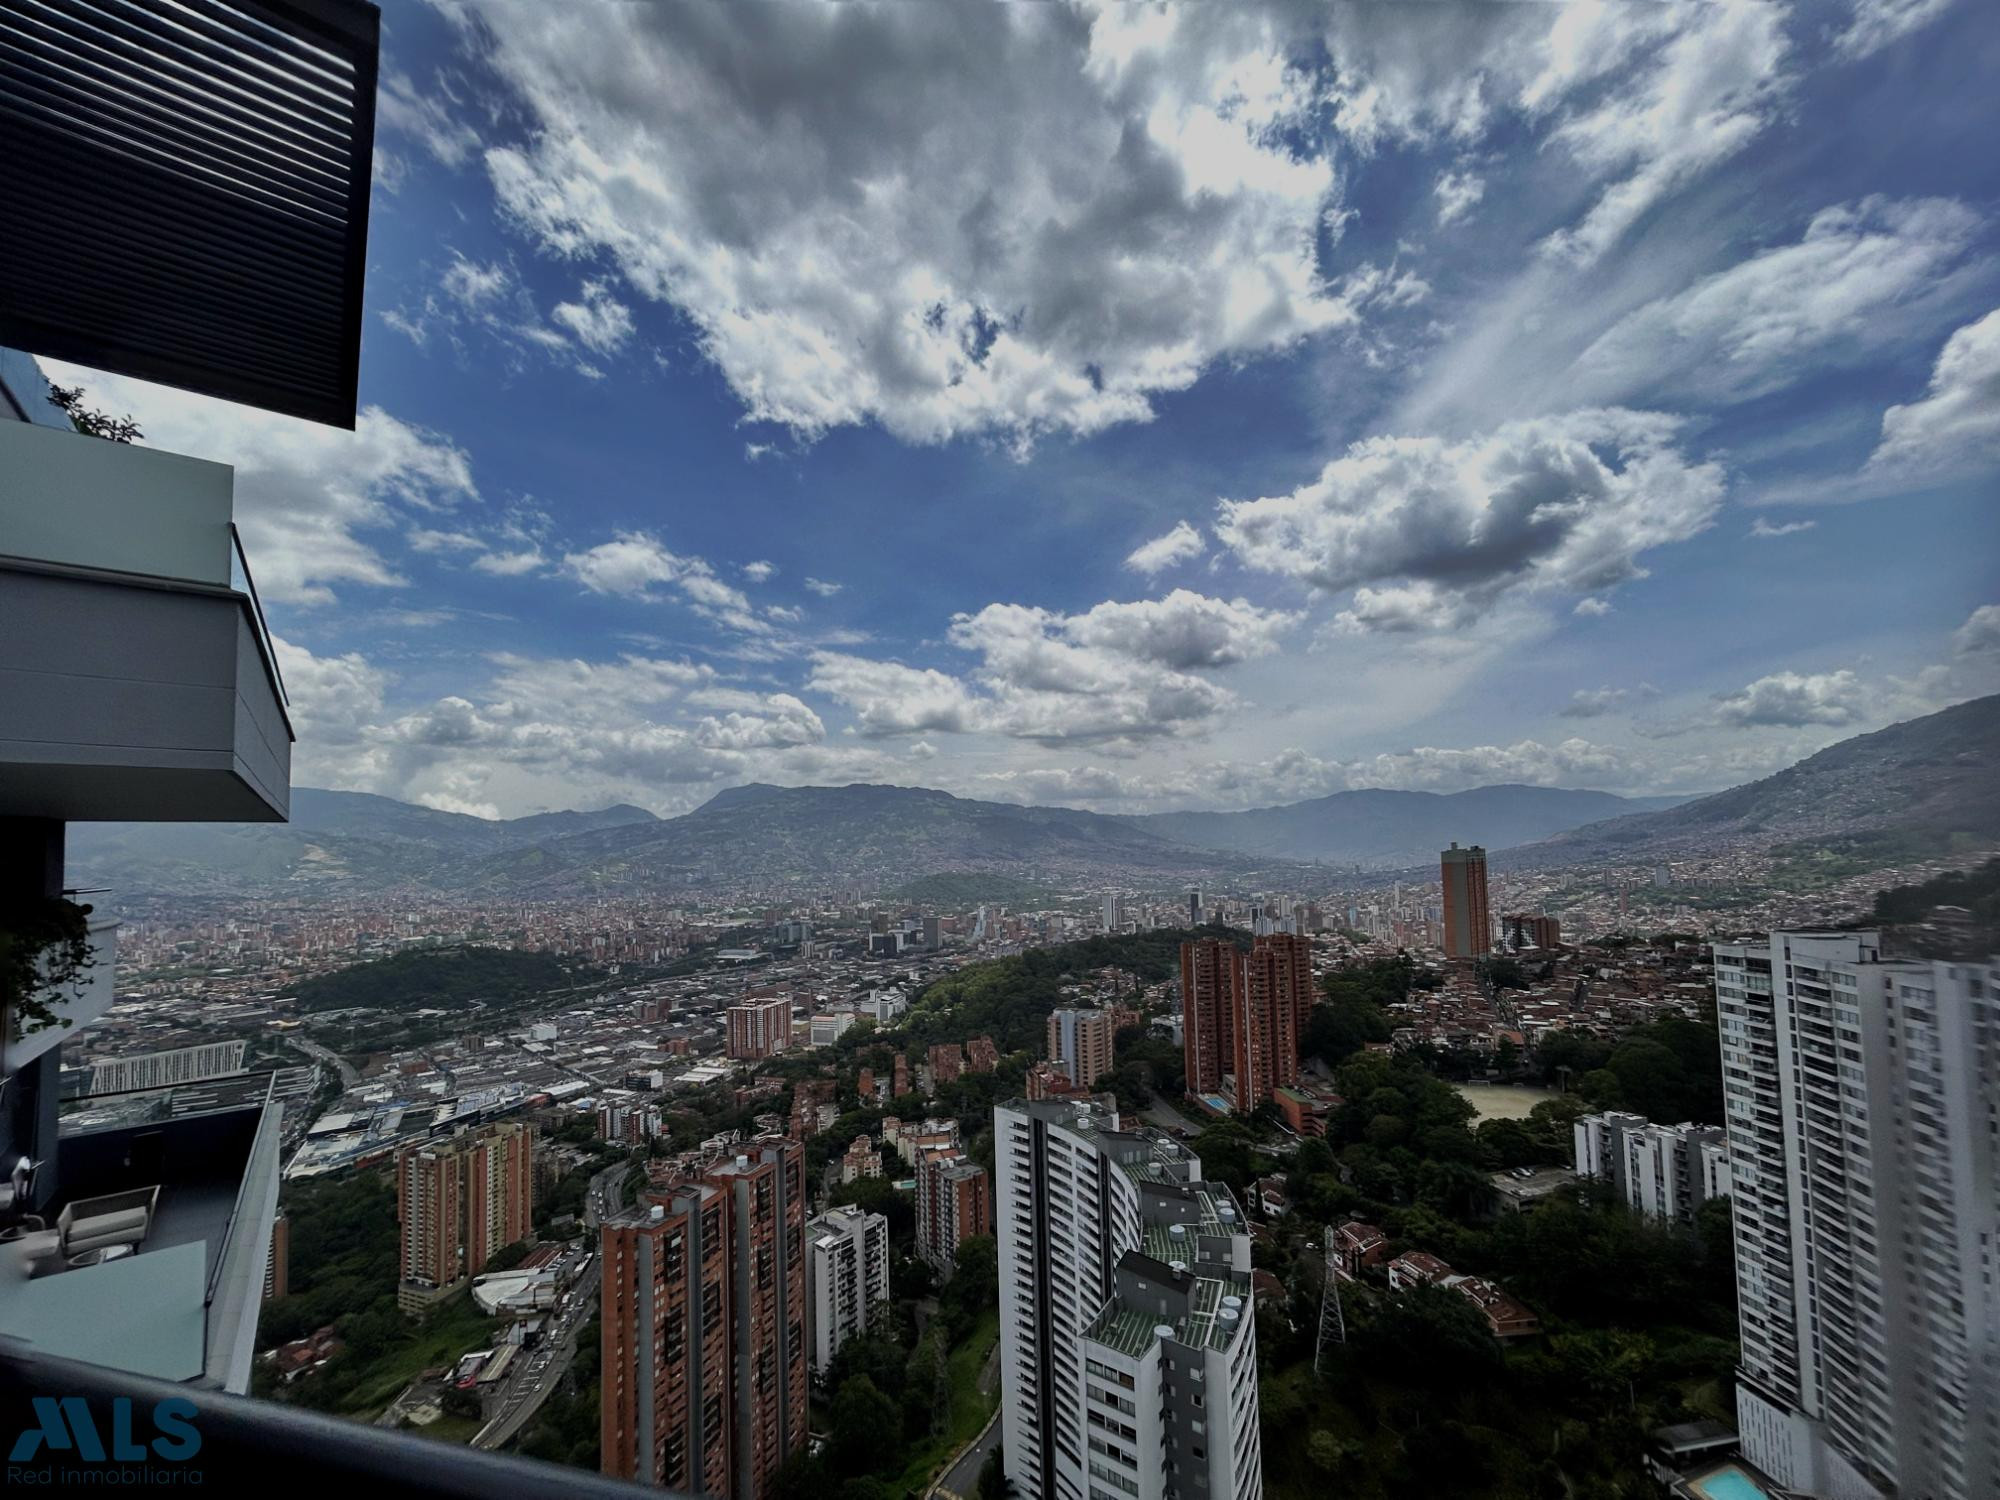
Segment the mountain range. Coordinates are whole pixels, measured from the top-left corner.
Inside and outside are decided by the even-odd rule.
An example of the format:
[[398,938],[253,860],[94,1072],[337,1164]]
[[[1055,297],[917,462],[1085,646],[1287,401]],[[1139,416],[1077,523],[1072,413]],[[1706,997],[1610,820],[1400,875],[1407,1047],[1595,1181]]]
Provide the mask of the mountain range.
[[1657,854],[1691,846],[1762,840],[1772,843],[1888,835],[1918,844],[1939,843],[1954,835],[1977,841],[2000,840],[2000,695],[1992,695],[1836,743],[1774,775],[1665,810],[1585,825],[1560,833],[1518,854],[1540,863],[1581,863],[1604,858],[1630,858],[1635,849]]
[[971,800],[930,789],[872,785],[729,788],[685,816],[663,819],[632,805],[491,821],[366,794],[296,788],[289,825],[77,825],[70,830],[70,871],[80,884],[159,894],[306,892],[358,884],[500,894],[802,886],[888,886],[945,873],[997,875],[1072,889],[1078,883],[1176,884],[1277,875],[1299,860],[1405,868],[1428,863],[1446,842],[1482,843],[1515,865],[1633,861],[1699,845],[1891,832],[1920,840],[2000,838],[2000,695],[1841,742],[1774,776],[1696,800],[1618,798],[1601,792],[1502,785],[1451,794],[1359,790],[1264,810],[1124,816]]
[[1134,816],[1126,820],[1164,838],[1190,845],[1301,860],[1398,866],[1425,859],[1453,840],[1499,849],[1534,842],[1585,824],[1676,806],[1690,799],[1682,797],[1625,798],[1604,792],[1503,784],[1450,793],[1372,789],[1345,791],[1298,803],[1236,812],[1181,812]]

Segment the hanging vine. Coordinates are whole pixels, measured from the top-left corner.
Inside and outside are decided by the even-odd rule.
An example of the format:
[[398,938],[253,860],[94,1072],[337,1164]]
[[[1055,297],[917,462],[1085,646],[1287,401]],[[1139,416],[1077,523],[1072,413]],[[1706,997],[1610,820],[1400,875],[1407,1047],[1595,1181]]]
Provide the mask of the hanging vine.
[[24,1037],[57,1025],[67,1028],[72,1022],[58,1013],[62,994],[93,965],[87,922],[93,907],[58,897],[40,897],[17,903],[0,918],[0,1010],[15,1037]]

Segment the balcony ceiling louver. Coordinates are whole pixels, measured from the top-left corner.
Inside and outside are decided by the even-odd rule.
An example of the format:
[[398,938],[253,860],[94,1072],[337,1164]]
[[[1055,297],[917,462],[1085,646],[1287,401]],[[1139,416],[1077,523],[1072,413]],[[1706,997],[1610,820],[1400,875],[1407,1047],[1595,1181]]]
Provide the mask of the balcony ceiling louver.
[[358,0],[0,0],[0,344],[343,427],[354,426],[378,57],[379,11]]

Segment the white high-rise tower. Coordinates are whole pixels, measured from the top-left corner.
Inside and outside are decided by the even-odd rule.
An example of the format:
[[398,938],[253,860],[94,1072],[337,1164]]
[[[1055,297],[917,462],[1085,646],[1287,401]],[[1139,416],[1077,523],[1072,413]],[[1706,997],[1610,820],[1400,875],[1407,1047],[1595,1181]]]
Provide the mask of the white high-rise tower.
[[1115,1111],[1082,1102],[1042,1101],[995,1107],[1004,1449],[1007,1476],[1022,1500],[1255,1500],[1263,1491],[1248,1228],[1227,1187],[1202,1181],[1199,1160],[1183,1144],[1158,1131],[1121,1131]]
[[1969,1500],[2000,1494],[2000,1298],[1995,1284],[2000,1185],[2000,966],[1881,960],[1875,932],[1774,933],[1767,944],[1719,945],[1714,949],[1734,1207],[1742,1360],[1737,1402],[1744,1454],[1783,1486],[1834,1500],[1901,1496]]

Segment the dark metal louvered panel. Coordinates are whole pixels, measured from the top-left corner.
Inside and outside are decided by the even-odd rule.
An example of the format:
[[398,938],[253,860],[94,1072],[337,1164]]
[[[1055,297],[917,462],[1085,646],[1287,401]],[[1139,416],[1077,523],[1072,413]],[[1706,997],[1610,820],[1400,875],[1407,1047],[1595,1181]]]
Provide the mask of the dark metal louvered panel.
[[354,426],[378,57],[379,11],[362,0],[0,0],[0,344],[344,427]]

